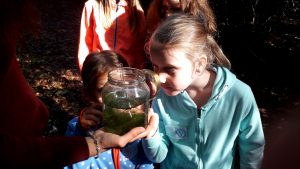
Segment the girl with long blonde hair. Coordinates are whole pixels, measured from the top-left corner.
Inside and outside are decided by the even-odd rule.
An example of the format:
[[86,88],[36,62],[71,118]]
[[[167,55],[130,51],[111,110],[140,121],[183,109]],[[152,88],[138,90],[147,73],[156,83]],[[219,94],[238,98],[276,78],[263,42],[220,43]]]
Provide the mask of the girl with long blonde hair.
[[138,0],[88,0],[85,4],[82,12],[79,41],[78,58],[78,65],[81,71],[84,60],[89,53],[105,50],[113,50],[122,55],[131,67],[139,68],[143,68],[146,63],[145,55],[143,50],[143,46],[145,41],[145,36],[146,28],[144,12]]

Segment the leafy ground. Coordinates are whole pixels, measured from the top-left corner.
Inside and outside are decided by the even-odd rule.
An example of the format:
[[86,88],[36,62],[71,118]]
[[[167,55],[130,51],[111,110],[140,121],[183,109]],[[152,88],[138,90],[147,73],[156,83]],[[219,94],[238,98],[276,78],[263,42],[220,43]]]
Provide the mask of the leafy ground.
[[[220,25],[219,41],[228,56],[232,62],[233,66],[233,70],[237,75],[241,79],[251,86],[257,99],[260,109],[266,134],[279,132],[284,126],[287,117],[296,113],[300,113],[300,107],[299,76],[297,72],[298,65],[296,61],[299,56],[300,40],[299,27],[300,23],[299,16],[299,3],[295,3],[288,15],[273,17],[268,21],[268,25],[255,25],[252,27],[243,28],[239,27],[237,28],[224,25]],[[51,116],[49,123],[49,128],[44,135],[60,135],[64,133],[66,126],[68,120],[78,113],[83,106],[82,96],[81,95],[82,85],[76,63],[76,57],[77,45],[81,12],[84,1],[78,0],[69,1],[63,0],[53,2],[47,0],[40,3],[41,15],[41,20],[39,21],[40,29],[35,38],[30,35],[24,35],[24,42],[19,45],[18,52],[18,57],[27,79],[36,93],[45,103],[49,108]]]

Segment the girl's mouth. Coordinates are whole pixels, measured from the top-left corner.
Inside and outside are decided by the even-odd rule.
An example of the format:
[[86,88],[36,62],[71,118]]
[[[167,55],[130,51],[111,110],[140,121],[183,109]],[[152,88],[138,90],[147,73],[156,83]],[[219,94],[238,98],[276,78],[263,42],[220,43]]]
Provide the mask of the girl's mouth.
[[171,87],[164,84],[161,84],[161,87],[166,90],[172,90],[172,88]]

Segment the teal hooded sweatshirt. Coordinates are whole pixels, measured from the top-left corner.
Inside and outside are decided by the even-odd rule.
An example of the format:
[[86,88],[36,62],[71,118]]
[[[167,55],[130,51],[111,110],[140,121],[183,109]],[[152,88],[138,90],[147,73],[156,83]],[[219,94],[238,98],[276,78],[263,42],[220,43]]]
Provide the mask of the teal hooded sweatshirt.
[[[213,69],[217,74],[211,97],[205,105],[199,110],[194,102],[185,91],[175,96],[167,96],[162,89],[154,100],[152,104],[155,113],[159,114],[159,130],[151,139],[143,139],[143,147],[147,157],[152,161],[156,163],[160,163],[161,169],[232,169],[237,161],[242,169],[259,169],[262,163],[265,142],[260,114],[253,93],[248,85],[237,79],[236,76],[227,69],[223,67],[214,67]],[[239,158],[235,155],[238,150]]]

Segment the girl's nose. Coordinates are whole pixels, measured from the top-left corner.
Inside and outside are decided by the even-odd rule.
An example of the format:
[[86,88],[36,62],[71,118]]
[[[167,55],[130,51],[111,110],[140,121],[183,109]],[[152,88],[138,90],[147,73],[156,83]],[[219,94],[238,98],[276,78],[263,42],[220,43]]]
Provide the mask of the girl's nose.
[[161,83],[165,83],[166,81],[166,77],[163,73],[159,73],[159,78]]
[[98,102],[101,104],[103,104],[103,101],[101,96],[99,97],[98,98]]

